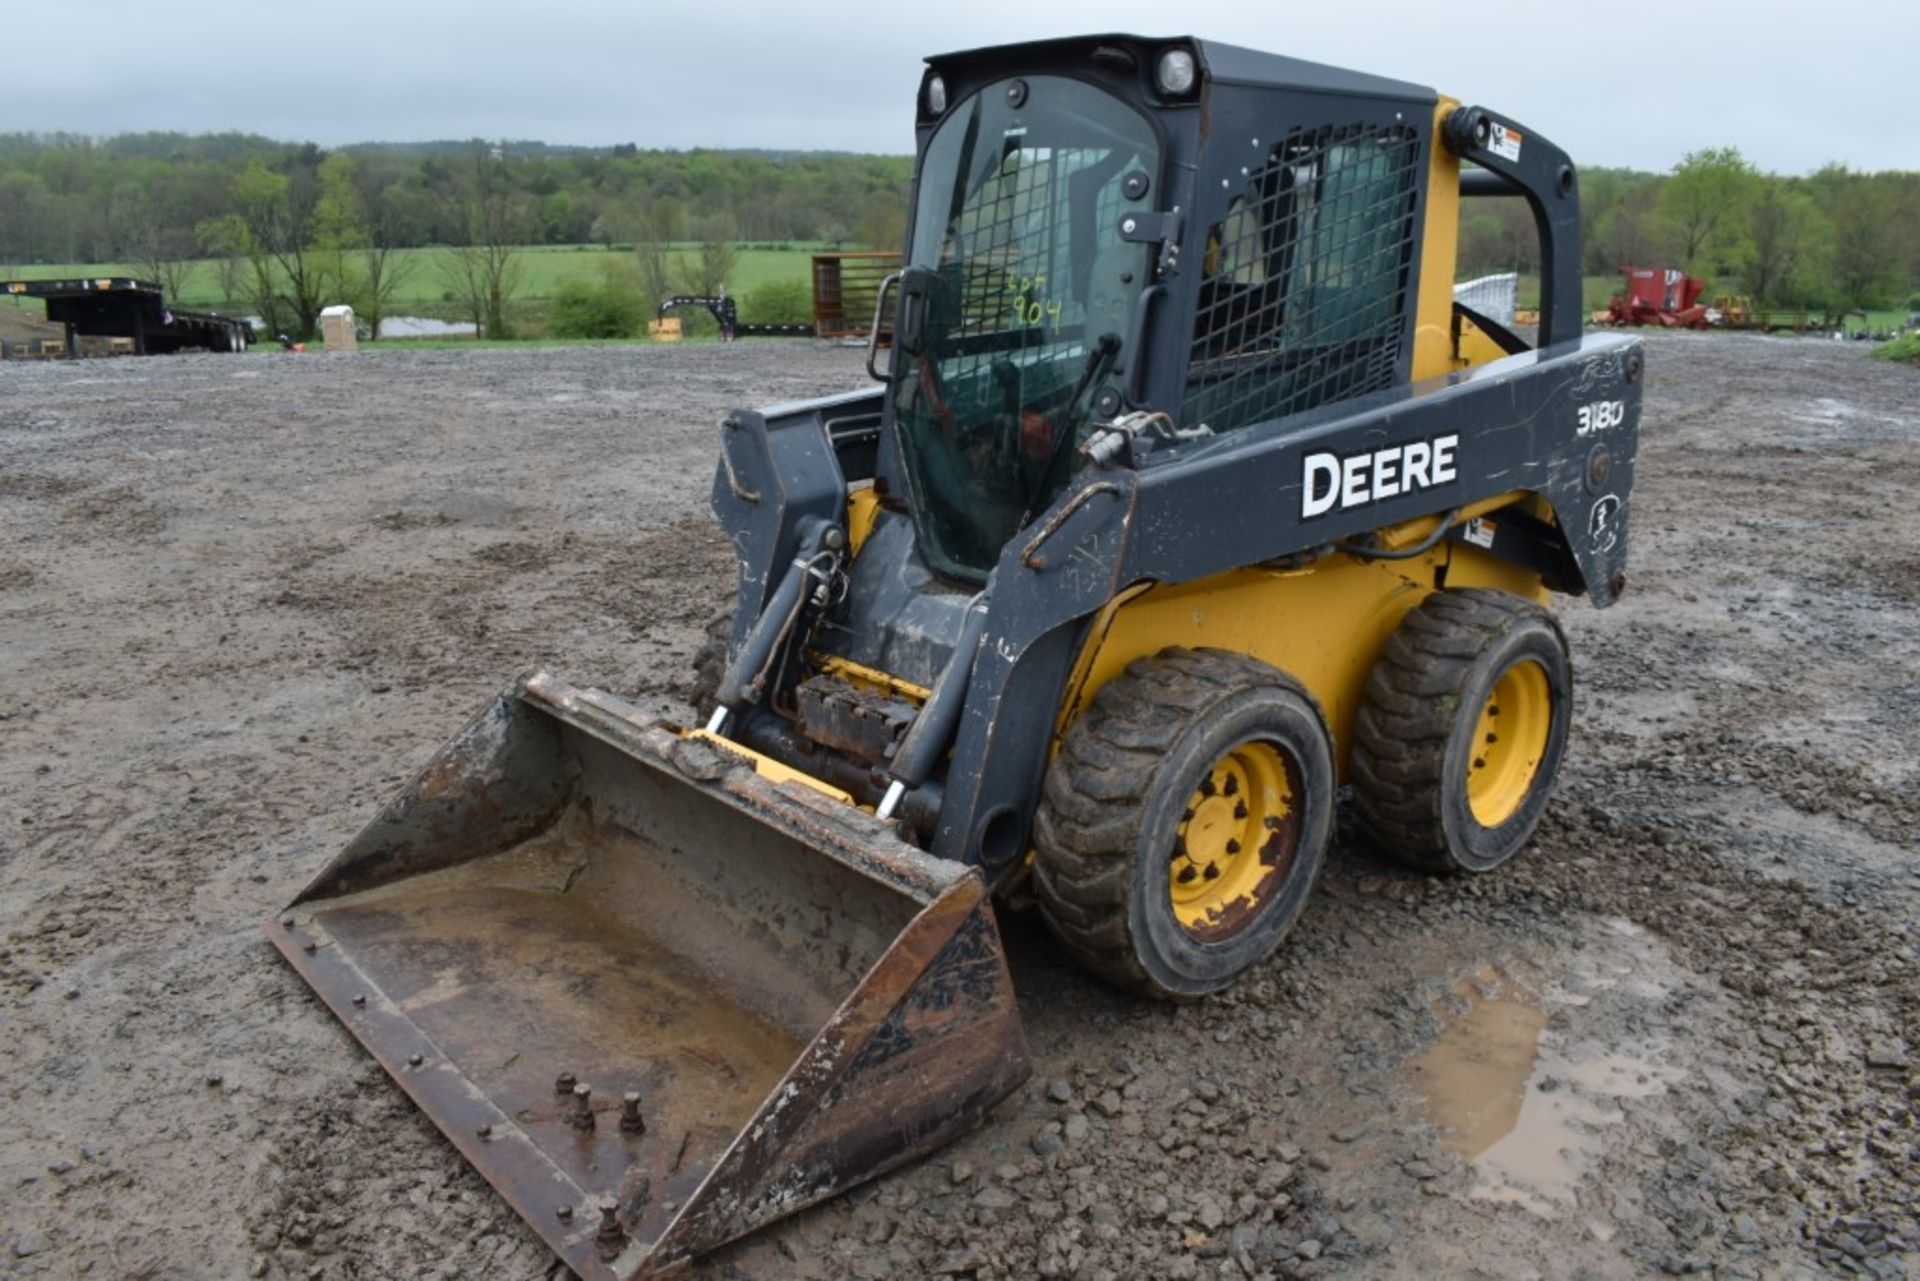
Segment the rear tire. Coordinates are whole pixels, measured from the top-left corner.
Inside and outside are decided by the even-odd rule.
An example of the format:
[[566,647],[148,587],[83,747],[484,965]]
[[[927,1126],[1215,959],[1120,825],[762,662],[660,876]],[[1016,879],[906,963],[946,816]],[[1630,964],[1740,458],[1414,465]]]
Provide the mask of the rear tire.
[[1485,588],[1436,592],[1409,614],[1388,642],[1370,675],[1356,719],[1350,771],[1356,819],[1368,842],[1383,853],[1423,870],[1443,873],[1488,871],[1509,859],[1525,845],[1544,812],[1564,753],[1570,724],[1573,675],[1565,637],[1548,610],[1512,594]]
[[1036,816],[1034,886],[1043,915],[1065,948],[1087,968],[1118,985],[1167,999],[1192,999],[1223,989],[1276,949],[1298,917],[1322,866],[1333,820],[1334,770],[1330,736],[1319,708],[1299,682],[1270,666],[1235,652],[1173,648],[1134,663],[1100,690],[1082,716],[1069,727],[1048,774]]

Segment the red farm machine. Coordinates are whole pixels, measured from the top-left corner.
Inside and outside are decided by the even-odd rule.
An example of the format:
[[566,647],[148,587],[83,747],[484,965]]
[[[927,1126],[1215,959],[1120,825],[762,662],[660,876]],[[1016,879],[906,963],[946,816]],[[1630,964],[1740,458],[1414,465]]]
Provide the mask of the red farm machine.
[[1614,296],[1605,314],[1596,314],[1595,319],[1614,326],[1629,327],[1649,326],[1702,329],[1709,326],[1709,308],[1699,300],[1707,282],[1676,268],[1627,267],[1623,271],[1626,286],[1623,294]]

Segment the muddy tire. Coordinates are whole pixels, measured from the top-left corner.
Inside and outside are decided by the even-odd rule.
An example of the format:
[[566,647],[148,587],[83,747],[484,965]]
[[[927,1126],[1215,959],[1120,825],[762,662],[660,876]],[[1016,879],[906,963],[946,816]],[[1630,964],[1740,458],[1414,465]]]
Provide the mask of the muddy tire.
[[1136,662],[1102,688],[1067,733],[1048,771],[1035,825],[1034,891],[1045,919],[1066,950],[1090,970],[1123,987],[1167,999],[1192,999],[1223,989],[1275,950],[1299,916],[1322,866],[1333,823],[1334,773],[1331,741],[1320,709],[1299,682],[1270,666],[1228,651],[1172,649]]
[[717,701],[717,692],[728,662],[736,604],[730,597],[726,604],[711,615],[704,626],[702,640],[692,660],[686,699],[703,718],[712,711]]
[[1492,589],[1437,592],[1407,615],[1372,670],[1357,714],[1350,766],[1355,818],[1364,837],[1382,853],[1423,870],[1442,873],[1487,871],[1511,858],[1528,840],[1545,810],[1566,746],[1572,701],[1572,670],[1565,637],[1549,612],[1528,600]]

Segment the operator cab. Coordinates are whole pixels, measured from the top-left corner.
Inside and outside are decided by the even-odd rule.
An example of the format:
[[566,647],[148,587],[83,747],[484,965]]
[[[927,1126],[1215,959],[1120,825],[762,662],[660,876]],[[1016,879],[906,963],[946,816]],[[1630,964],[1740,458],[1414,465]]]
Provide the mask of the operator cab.
[[1198,40],[1103,36],[980,50],[931,59],[920,90],[920,155],[906,262],[901,276],[881,467],[897,512],[905,498],[919,555],[942,580],[984,584],[1015,535],[1051,507],[1086,461],[1080,449],[1100,426],[1128,413],[1150,413],[1165,439],[1190,441],[1284,418],[1324,404],[1408,382],[1413,349],[1418,251],[1437,94],[1430,89]]

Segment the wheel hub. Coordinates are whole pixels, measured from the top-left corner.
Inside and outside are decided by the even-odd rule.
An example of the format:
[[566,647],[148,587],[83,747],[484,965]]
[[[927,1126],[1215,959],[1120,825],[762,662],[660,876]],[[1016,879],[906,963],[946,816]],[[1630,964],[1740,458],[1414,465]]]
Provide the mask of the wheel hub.
[[1187,931],[1205,937],[1222,937],[1237,932],[1282,878],[1294,851],[1299,825],[1294,800],[1297,790],[1294,764],[1275,745],[1258,741],[1240,744],[1212,764],[1189,799],[1177,830],[1169,873],[1169,893],[1176,918]]
[[1526,659],[1514,664],[1500,675],[1480,713],[1470,743],[1467,782],[1469,804],[1476,821],[1486,827],[1496,827],[1510,819],[1520,809],[1534,783],[1546,753],[1552,714],[1552,698],[1545,669],[1536,660]]

